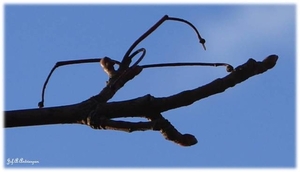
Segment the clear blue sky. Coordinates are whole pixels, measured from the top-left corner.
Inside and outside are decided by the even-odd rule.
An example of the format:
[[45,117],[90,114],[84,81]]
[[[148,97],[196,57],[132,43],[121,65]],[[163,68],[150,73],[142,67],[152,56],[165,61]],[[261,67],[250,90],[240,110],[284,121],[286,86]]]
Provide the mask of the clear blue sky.
[[[220,94],[199,101],[190,106],[162,113],[181,133],[191,133],[197,137],[199,143],[191,147],[182,147],[164,139],[160,133],[152,131],[128,133],[116,131],[94,130],[84,125],[60,125],[25,127],[5,129],[5,147],[4,162],[8,158],[23,158],[29,160],[37,160],[41,163],[32,166],[28,164],[17,164],[8,167],[198,167],[295,167],[295,35],[295,6],[289,5],[274,6],[232,5],[152,6],[128,5],[124,6],[97,5],[83,6],[17,6],[5,5],[5,101],[4,110],[36,108],[41,98],[41,90],[48,73],[57,61],[107,56],[120,61],[125,52],[134,41],[165,14],[185,19],[193,23],[207,42],[207,51],[203,50],[191,28],[184,24],[172,21],[168,21],[136,48],[146,47],[147,51],[146,57],[140,64],[167,62],[226,62],[236,66],[245,63],[250,57],[260,61],[270,54],[275,54],[279,56],[278,64],[271,70],[261,75],[252,78]],[[200,67],[184,67],[180,68],[164,68],[144,70],[141,74],[122,88],[111,101],[125,100],[149,94],[158,97],[167,96],[203,85],[227,74],[224,68]],[[62,67],[55,71],[48,85],[45,96],[45,107],[71,104],[80,102],[98,93],[105,85],[107,77],[98,63]],[[136,122],[141,119],[125,119]]]

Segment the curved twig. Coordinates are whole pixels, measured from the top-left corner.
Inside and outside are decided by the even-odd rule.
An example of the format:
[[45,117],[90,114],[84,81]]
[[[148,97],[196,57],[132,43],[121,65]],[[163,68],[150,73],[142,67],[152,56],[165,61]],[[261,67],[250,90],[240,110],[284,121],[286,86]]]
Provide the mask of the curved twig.
[[123,57],[120,67],[120,68],[117,70],[122,72],[128,68],[130,63],[131,63],[130,54],[137,45],[153,32],[164,22],[167,20],[179,21],[187,24],[193,28],[197,35],[200,43],[202,44],[204,49],[206,50],[205,43],[206,41],[200,35],[196,27],[191,23],[185,20],[180,18],[170,17],[167,15],[165,15],[155,24],[149,29],[132,44]]

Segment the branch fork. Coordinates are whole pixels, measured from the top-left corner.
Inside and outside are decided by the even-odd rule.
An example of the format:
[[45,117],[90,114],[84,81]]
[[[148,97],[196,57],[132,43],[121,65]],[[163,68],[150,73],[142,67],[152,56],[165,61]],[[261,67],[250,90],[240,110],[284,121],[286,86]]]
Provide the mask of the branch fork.
[[[261,62],[258,62],[253,59],[249,59],[246,63],[237,67],[228,75],[222,79],[218,79],[208,84],[193,90],[185,91],[176,95],[164,98],[156,98],[150,95],[135,99],[123,102],[114,102],[106,104],[106,108],[102,107],[99,107],[97,112],[92,113],[92,116],[88,116],[88,121],[93,121],[93,123],[88,123],[93,129],[109,129],[129,132],[151,130],[161,132],[165,139],[172,141],[182,146],[191,146],[197,143],[197,139],[191,134],[182,134],[166,119],[159,113],[172,109],[189,105],[201,99],[224,91],[228,88],[232,87],[239,83],[244,81],[250,77],[264,72],[274,67],[278,59],[278,55],[270,55]],[[136,122],[114,121],[109,118],[118,118],[120,117],[142,117],[149,120],[149,122]],[[137,114],[126,114],[126,112],[134,112],[139,113],[140,111],[144,111],[145,115]],[[114,114],[103,114],[103,111],[110,112],[111,110]],[[131,77],[125,79],[123,78],[119,81],[129,81]],[[129,106],[129,110],[125,108]],[[156,111],[152,112],[154,108]]]

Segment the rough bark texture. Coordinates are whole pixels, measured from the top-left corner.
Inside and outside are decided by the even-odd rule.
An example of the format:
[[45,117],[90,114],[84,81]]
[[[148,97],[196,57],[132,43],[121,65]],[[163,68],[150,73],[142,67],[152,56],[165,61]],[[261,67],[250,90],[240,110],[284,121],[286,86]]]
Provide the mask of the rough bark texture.
[[[129,68],[123,72],[115,72],[109,80],[106,87],[98,94],[80,103],[66,106],[53,107],[38,109],[27,109],[21,110],[5,111],[5,128],[27,126],[58,124],[74,124],[74,123],[87,125],[95,129],[106,129],[119,130],[128,132],[149,130],[160,131],[165,138],[183,146],[190,146],[197,143],[197,139],[192,134],[182,134],[167,120],[160,114],[166,111],[184,106],[188,106],[197,101],[212,95],[223,92],[228,88],[233,87],[237,84],[242,82],[253,76],[260,74],[274,67],[278,58],[278,55],[270,55],[261,62],[250,59],[244,64],[237,67],[228,75],[223,78],[219,78],[203,86],[190,90],[185,91],[168,97],[161,97],[157,98],[150,95],[149,94],[135,99],[117,102],[113,102],[107,103],[108,100],[112,98],[117,91],[142,71],[141,66],[134,66]],[[120,117],[146,117],[150,122],[130,122],[111,120]]]

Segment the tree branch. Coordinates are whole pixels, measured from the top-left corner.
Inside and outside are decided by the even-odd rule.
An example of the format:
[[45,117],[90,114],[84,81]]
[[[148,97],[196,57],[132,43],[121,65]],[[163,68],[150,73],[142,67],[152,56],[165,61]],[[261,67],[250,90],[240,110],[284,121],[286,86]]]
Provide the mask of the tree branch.
[[[270,55],[261,62],[250,59],[244,64],[237,67],[228,75],[223,78],[216,79],[210,83],[192,90],[188,90],[168,97],[155,98],[149,94],[135,99],[123,101],[106,103],[108,100],[113,97],[117,90],[118,90],[142,71],[142,67],[136,66],[125,74],[116,74],[117,77],[110,78],[107,85],[98,95],[94,96],[87,100],[77,104],[65,106],[54,107],[39,109],[27,109],[21,110],[5,111],[5,128],[27,126],[54,124],[84,124],[96,129],[110,129],[130,132],[135,131],[142,131],[149,130],[160,131],[165,138],[183,146],[190,146],[197,143],[197,139],[192,134],[182,134],[167,120],[161,114],[162,112],[181,107],[190,105],[195,102],[212,95],[223,92],[227,89],[246,80],[251,77],[265,72],[275,66],[278,58],[278,55]],[[142,117],[147,118],[151,122],[138,122],[138,123],[110,120],[118,117]]]

